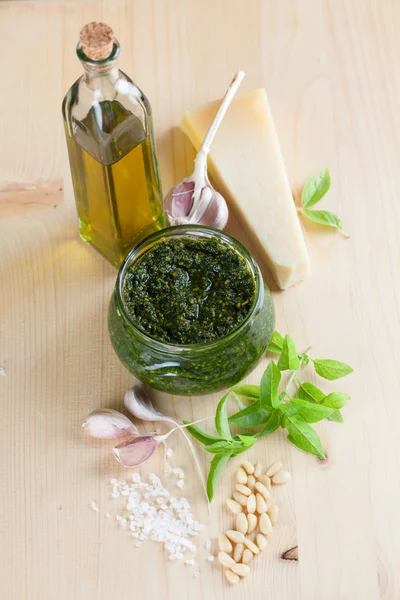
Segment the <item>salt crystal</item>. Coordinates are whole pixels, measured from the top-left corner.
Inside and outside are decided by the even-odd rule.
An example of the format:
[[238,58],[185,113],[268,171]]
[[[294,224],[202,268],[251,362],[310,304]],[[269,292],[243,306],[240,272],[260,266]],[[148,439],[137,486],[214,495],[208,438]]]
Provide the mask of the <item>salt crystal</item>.
[[177,483],[176,482],[177,488],[178,486],[181,490],[184,486],[184,481],[183,479],[179,479]]
[[211,556],[208,556],[207,560],[210,562],[213,562],[215,558],[213,555],[209,555]]
[[116,499],[115,498],[119,497],[120,493],[119,495],[119,492],[114,492],[111,494],[112,498]]
[[142,546],[142,542],[140,541],[139,541],[134,545],[137,547],[141,547]]
[[107,518],[111,518],[111,515],[108,511],[105,516]]
[[180,479],[183,479],[184,477],[184,472],[180,467],[176,467],[178,468],[173,469],[173,473],[177,475]]
[[211,545],[212,543],[210,539],[209,541],[207,541],[205,545],[205,549],[209,550],[211,547]]
[[193,559],[189,559],[185,561],[185,565],[193,565],[195,564],[195,560]]
[[194,576],[196,579],[199,575],[199,573],[197,570],[194,574]]
[[134,483],[139,483],[141,481],[141,477],[139,473],[135,472],[132,475],[132,479]]
[[168,448],[166,451],[166,454],[167,458],[171,458],[173,456],[174,452],[172,448]]

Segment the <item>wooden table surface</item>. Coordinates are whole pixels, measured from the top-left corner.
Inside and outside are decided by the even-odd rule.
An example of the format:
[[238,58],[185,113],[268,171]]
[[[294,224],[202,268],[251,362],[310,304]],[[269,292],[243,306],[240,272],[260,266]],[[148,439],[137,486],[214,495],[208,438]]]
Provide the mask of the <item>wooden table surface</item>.
[[[3,600],[207,599],[342,600],[400,599],[400,487],[398,449],[400,409],[400,233],[400,100],[399,41],[400,3],[395,0],[246,0],[85,0],[79,1],[0,1],[1,92],[0,97],[0,362],[4,361],[5,376],[0,376],[0,587]],[[121,409],[123,394],[134,381],[117,360],[108,338],[105,313],[117,272],[79,239],[68,177],[64,186],[61,181],[68,168],[60,112],[63,95],[82,71],[74,50],[81,25],[91,20],[103,20],[112,26],[122,47],[120,65],[142,88],[152,102],[164,192],[189,172],[194,152],[176,128],[185,109],[221,96],[233,73],[240,67],[247,72],[243,90],[266,86],[293,191],[298,192],[307,178],[326,165],[331,169],[332,188],[323,205],[339,214],[352,239],[303,224],[314,272],[306,281],[283,293],[274,291],[278,329],[290,333],[302,348],[311,345],[316,355],[337,358],[353,365],[355,373],[334,386],[353,395],[342,425],[326,422],[317,427],[328,457],[324,463],[297,451],[277,432],[247,453],[251,460],[282,458],[294,476],[291,484],[276,493],[282,517],[262,556],[255,561],[252,576],[235,589],[228,586],[218,565],[206,562],[205,541],[231,522],[222,505],[232,490],[233,465],[225,471],[209,519],[188,453],[176,435],[174,462],[187,468],[186,494],[196,515],[208,525],[199,542],[197,579],[192,568],[168,561],[161,546],[148,542],[138,549],[115,521],[103,518],[108,509],[115,517],[118,503],[109,498],[109,478],[126,476],[111,456],[111,444],[88,440],[80,426],[88,412],[101,406]],[[194,419],[213,414],[219,395],[194,400],[154,394],[156,405],[177,419]],[[298,545],[298,560],[283,560],[282,553]],[[228,228],[251,247],[233,218]],[[163,469],[160,454],[142,471]],[[265,362],[248,379],[258,383]],[[209,458],[199,449],[201,463],[206,471]],[[92,499],[101,507],[98,514],[88,508]]]

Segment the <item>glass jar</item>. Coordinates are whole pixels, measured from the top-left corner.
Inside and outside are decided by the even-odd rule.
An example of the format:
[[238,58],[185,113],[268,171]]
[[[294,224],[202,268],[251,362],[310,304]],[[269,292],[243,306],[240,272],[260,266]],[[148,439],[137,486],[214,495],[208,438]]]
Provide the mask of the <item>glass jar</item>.
[[[258,265],[248,250],[237,240],[231,236],[218,230],[198,225],[183,225],[169,228],[151,235],[136,246],[128,255],[119,272],[109,309],[109,332],[114,349],[125,367],[141,381],[153,388],[176,395],[202,395],[230,387],[245,378],[256,365],[265,352],[274,330],[275,320],[273,304],[270,291],[264,282]],[[237,329],[225,336],[211,342],[188,345],[174,345],[154,339],[142,330],[125,308],[122,296],[122,290],[125,274],[130,267],[154,245],[165,239],[182,238],[208,238],[217,237],[219,242],[227,244],[244,258],[255,281],[255,298],[246,318]]]

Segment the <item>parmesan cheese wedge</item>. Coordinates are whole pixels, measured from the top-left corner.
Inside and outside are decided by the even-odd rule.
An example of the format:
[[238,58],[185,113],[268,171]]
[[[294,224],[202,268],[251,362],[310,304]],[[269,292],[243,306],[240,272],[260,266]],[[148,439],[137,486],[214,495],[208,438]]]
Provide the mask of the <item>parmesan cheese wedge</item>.
[[[210,151],[209,158],[209,171],[215,183],[228,202],[252,231],[256,240],[279,287],[285,289],[299,281],[310,272],[309,259],[286,172],[265,89],[258,89],[235,97],[232,102],[221,124]],[[189,137],[196,150],[198,150],[221,101],[215,101],[186,112],[183,119],[182,127]]]

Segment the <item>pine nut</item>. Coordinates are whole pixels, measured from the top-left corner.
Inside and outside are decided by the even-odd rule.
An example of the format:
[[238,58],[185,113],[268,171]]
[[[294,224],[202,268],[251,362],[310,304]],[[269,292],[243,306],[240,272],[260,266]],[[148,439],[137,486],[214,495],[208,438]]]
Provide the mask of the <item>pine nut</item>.
[[247,478],[247,487],[252,491],[253,491],[255,486],[256,480],[254,476],[253,475],[249,475]]
[[230,499],[226,499],[226,504],[229,510],[234,514],[239,514],[241,511],[242,513],[242,507],[239,503],[234,500]]
[[227,530],[225,533],[226,537],[233,542],[237,544],[238,543],[243,543],[245,537],[244,534],[238,531],[234,530]]
[[276,473],[282,469],[283,465],[281,461],[276,461],[267,469],[266,474],[267,476],[271,477],[276,474]]
[[245,538],[244,544],[253,554],[257,555],[261,552],[260,551],[257,545],[252,542],[249,538]]
[[248,513],[254,513],[256,509],[256,498],[254,494],[251,494],[247,499],[247,509]]
[[252,513],[249,513],[247,516],[247,520],[248,524],[247,533],[251,533],[256,527],[257,525],[258,519],[256,515]]
[[257,482],[255,485],[255,490],[261,494],[266,501],[267,499],[267,501],[271,499],[271,494],[267,488],[260,482]]
[[239,577],[237,574],[232,571],[228,570],[224,571],[226,577],[230,584],[236,584],[238,583],[240,578]]
[[243,564],[247,564],[250,563],[254,556],[252,552],[247,548],[245,548],[243,554],[242,558],[242,562]]
[[243,468],[241,467],[240,467],[237,469],[236,476],[237,483],[244,484],[248,483],[247,482],[247,474]]
[[271,533],[272,529],[272,525],[269,517],[267,513],[263,513],[260,517],[259,521],[259,525],[261,533],[268,535]]
[[220,533],[218,537],[218,542],[220,551],[227,553],[230,553],[232,550],[232,545],[228,538],[224,534]]
[[286,484],[291,479],[291,475],[288,471],[282,470],[278,472],[272,477],[272,483],[276,485]]
[[239,543],[238,545],[237,543],[234,549],[233,556],[234,561],[237,563],[241,561],[244,550],[244,545],[243,543]]
[[237,491],[236,490],[233,494],[233,498],[236,502],[242,506],[246,506],[247,504],[247,497],[239,492]]
[[245,461],[242,465],[242,466],[248,475],[252,475],[254,472],[254,465],[248,461]]
[[263,468],[261,463],[259,461],[255,466],[254,472],[254,476],[257,478],[259,478],[261,476]]
[[248,521],[246,515],[243,513],[241,513],[236,516],[236,530],[240,532],[245,535],[247,533],[248,529]]
[[259,547],[260,551],[264,550],[267,544],[267,541],[264,535],[260,533],[258,535],[257,533],[256,540],[257,546]]
[[259,482],[265,486],[268,491],[272,490],[271,489],[271,478],[266,475],[261,475],[260,479],[259,477]]
[[267,505],[265,500],[263,496],[259,493],[257,493],[256,496],[256,509],[259,514],[266,513],[267,509]]
[[232,557],[230,556],[225,552],[219,552],[218,555],[218,560],[220,564],[228,568],[230,568],[234,565],[236,564]]
[[237,483],[235,486],[236,490],[245,495],[245,496],[249,496],[251,494],[251,490],[245,485]]
[[277,505],[272,505],[267,509],[267,513],[270,519],[272,525],[275,526],[277,523],[279,519],[279,510]]
[[243,564],[237,564],[231,568],[232,571],[241,577],[247,577],[250,573],[251,572],[249,567],[247,565]]

